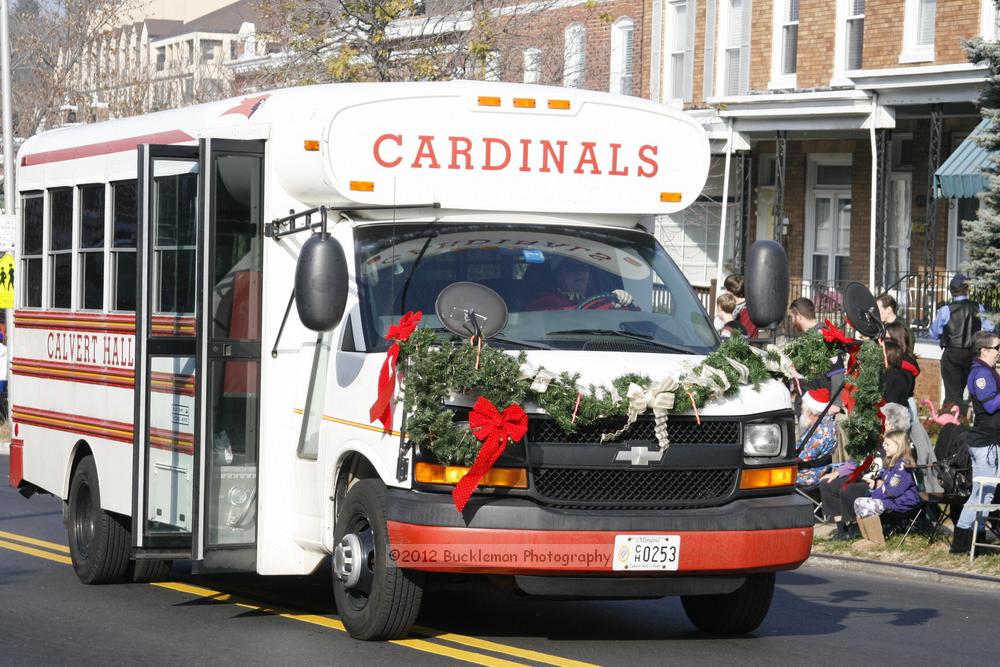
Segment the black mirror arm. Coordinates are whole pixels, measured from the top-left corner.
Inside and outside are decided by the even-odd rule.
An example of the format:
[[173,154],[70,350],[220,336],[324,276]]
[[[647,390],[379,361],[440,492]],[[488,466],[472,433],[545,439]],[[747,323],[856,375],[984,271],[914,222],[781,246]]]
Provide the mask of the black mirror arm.
[[294,288],[290,295],[287,306],[272,349],[271,354],[272,358],[277,358],[278,354],[278,347],[295,298]]

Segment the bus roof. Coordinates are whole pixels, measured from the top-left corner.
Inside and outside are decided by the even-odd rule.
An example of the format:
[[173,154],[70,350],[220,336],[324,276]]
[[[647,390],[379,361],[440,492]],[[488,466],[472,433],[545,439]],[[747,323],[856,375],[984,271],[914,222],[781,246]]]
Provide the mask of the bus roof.
[[309,206],[367,205],[386,206],[439,202],[443,209],[493,211],[628,215],[673,213],[695,201],[705,183],[710,158],[708,140],[700,125],[682,112],[638,98],[575,89],[491,82],[456,82],[332,84],[278,90],[142,116],[45,132],[26,141],[18,154],[19,191],[136,177],[136,147],[141,144],[193,144],[202,138],[268,139],[268,166],[287,194]]

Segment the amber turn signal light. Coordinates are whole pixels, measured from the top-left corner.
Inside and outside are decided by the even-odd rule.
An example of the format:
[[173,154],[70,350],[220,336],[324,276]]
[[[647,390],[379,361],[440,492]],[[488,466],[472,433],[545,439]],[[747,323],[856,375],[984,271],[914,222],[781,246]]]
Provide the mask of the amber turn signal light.
[[[414,477],[416,482],[428,484],[456,485],[469,470],[469,467],[453,466],[446,466],[418,461],[415,466]],[[481,487],[528,488],[526,468],[493,468],[486,473],[480,483]]]
[[742,470],[740,481],[740,489],[757,489],[790,486],[795,483],[797,466],[783,466],[783,467],[749,469]]

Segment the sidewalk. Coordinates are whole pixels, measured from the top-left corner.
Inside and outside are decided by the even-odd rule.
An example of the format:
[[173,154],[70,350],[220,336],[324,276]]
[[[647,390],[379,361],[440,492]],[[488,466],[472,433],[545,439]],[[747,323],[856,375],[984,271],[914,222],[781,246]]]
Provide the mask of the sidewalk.
[[814,566],[931,582],[1000,592],[1000,551],[997,546],[977,547],[977,558],[970,564],[968,551],[962,555],[948,554],[949,543],[945,536],[939,538],[932,544],[928,544],[928,536],[921,534],[910,534],[901,546],[902,536],[891,536],[884,548],[861,551],[855,548],[856,542],[835,542],[828,539],[835,527],[828,524],[816,524],[813,553],[807,563]]

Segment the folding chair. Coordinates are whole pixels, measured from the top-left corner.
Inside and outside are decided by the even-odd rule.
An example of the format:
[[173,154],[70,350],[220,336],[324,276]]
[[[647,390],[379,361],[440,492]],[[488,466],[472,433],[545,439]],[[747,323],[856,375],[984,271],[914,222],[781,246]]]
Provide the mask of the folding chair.
[[[973,526],[973,532],[970,550],[970,564],[974,561],[976,546],[987,546],[987,542],[978,542],[978,527],[979,515],[984,512],[988,514],[994,511],[1000,510],[1000,503],[996,502],[990,503],[983,503],[984,486],[988,484],[996,487],[1000,482],[1000,477],[974,477],[973,482],[973,491],[976,495],[976,502],[966,503],[965,508],[975,510],[975,515]],[[996,495],[993,500],[996,501]],[[986,530],[993,530],[989,528]]]
[[[795,493],[809,500],[813,505],[813,514],[816,521],[821,522],[825,520],[822,510],[822,505],[819,495],[819,482],[815,484],[799,486],[795,486]],[[832,463],[832,456],[828,454],[813,460],[798,462],[798,469],[803,470],[826,467]]]

